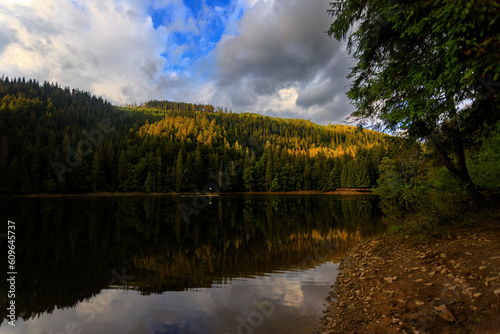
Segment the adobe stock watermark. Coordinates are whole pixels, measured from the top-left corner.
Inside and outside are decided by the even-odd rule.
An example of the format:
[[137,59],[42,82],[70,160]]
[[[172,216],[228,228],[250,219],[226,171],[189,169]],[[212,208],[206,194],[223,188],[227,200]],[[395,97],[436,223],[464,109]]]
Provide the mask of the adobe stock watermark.
[[469,292],[468,288],[450,280],[447,280],[443,285],[439,297],[441,298],[436,298],[431,303],[431,309],[428,305],[420,307],[420,310],[409,315],[408,321],[411,326],[418,331],[423,332],[427,331],[432,324],[438,319],[443,312],[450,313],[446,315],[451,319],[453,316],[447,308],[448,305],[452,305],[459,301],[461,295]]
[[186,224],[190,224],[192,215],[197,215],[210,204],[210,195],[217,195],[220,191],[225,189],[230,183],[233,178],[238,176],[243,171],[239,166],[237,161],[231,161],[226,164],[225,170],[220,170],[217,174],[210,172],[208,177],[214,181],[206,183],[203,189],[205,193],[201,193],[197,188],[193,189],[194,194],[192,206],[183,203],[179,205],[179,209]]
[[[286,300],[286,294],[279,290],[273,290],[268,297],[257,299],[252,302],[253,310],[245,316],[237,316],[236,319],[238,324],[233,332],[237,334],[252,334],[267,321],[269,321],[273,315],[277,306]],[[326,261],[328,260],[335,250],[339,248],[339,244],[335,242],[328,242],[321,240],[320,241],[314,250],[313,255],[303,260],[301,263],[302,268],[309,265]],[[227,331],[223,334],[230,334],[232,333]]]
[[[391,23],[385,18],[395,14],[400,14],[403,10],[405,5],[398,0],[392,0],[391,3],[384,7],[385,12],[381,16],[366,32],[368,34],[375,37],[381,34],[383,30],[388,28]],[[335,18],[341,15],[344,10],[346,10],[347,3],[344,1],[334,1],[329,3],[330,7],[327,12],[331,17]]]
[[302,266],[305,266],[309,264],[315,264],[313,263],[323,262],[329,259],[334,252],[334,251],[339,249],[340,245],[336,242],[328,242],[320,240],[319,244],[315,247],[314,251],[313,256],[307,258],[302,262]]
[[[476,79],[478,83],[476,91],[485,91],[479,96],[481,97],[475,99],[471,105],[464,108],[456,115],[451,119],[451,128],[455,130],[460,130],[460,127],[464,125],[468,120],[471,114],[479,109],[481,101],[485,101],[489,99],[493,94],[497,93],[500,89],[500,81],[493,81],[493,76],[491,73],[486,79],[481,76],[477,76]],[[446,143],[446,138],[439,129],[437,126],[429,137],[430,142],[432,146],[437,147],[442,144]]]
[[15,231],[16,229],[15,222],[8,220],[7,225],[7,240],[8,245],[7,262],[8,263],[7,278],[8,286],[7,297],[9,301],[8,303],[7,312],[8,325],[15,327],[15,321],[17,320],[16,307],[16,277],[17,273],[16,264],[16,238]]
[[[91,323],[95,318],[97,312],[102,312],[105,306],[109,306],[112,301],[113,297],[117,295],[117,290],[113,288],[109,293],[103,294],[102,293],[97,296],[92,298],[89,302],[89,307],[82,312],[86,313],[87,318],[79,322],[70,321],[65,324],[64,331],[59,332],[55,334],[83,334],[82,325]],[[117,282],[126,285],[130,281],[135,279],[135,276],[131,276],[127,275],[123,267],[120,275],[115,269],[111,270],[111,274],[113,275],[108,284],[108,286],[111,286]]]
[[35,2],[31,7],[33,10],[33,16],[31,22],[32,29],[37,31],[43,28],[49,24],[49,22],[53,22],[55,17],[63,15],[61,9],[62,5],[60,0],[56,0],[52,1]]
[[493,94],[497,93],[500,88],[500,82],[498,81],[494,81],[493,78],[493,74],[489,74],[489,75],[486,80],[483,76],[477,75],[476,79],[478,83],[477,87],[479,88],[478,91],[482,89],[483,89],[487,90],[479,97],[481,98],[475,100],[470,109],[472,109],[469,111],[476,111],[479,107],[479,101],[484,101],[490,98]]
[[[255,308],[246,316],[237,316],[236,319],[238,323],[235,329],[234,333],[239,334],[253,334],[255,329],[256,329],[263,325],[265,321],[271,318],[275,311],[275,304],[282,302],[284,300],[284,296],[281,292],[277,290],[273,290],[269,296],[265,298],[254,300],[252,304]],[[232,333],[227,331],[223,334],[230,334]]]
[[[207,182],[203,188],[203,192],[196,188],[193,189],[194,196],[191,206],[183,203],[179,205],[179,209],[186,224],[190,224],[192,215],[197,215],[210,205],[210,195],[217,195],[228,187],[233,179],[238,177],[243,171],[237,160],[232,160],[227,163],[224,169],[220,168],[218,173],[209,172],[209,179],[213,181]],[[248,139],[248,143],[244,142],[240,144],[243,148],[247,148],[251,154],[256,154],[262,152],[264,149],[265,145],[258,142],[255,138],[252,137]],[[273,120],[267,129],[267,136],[272,138],[275,133],[279,133],[279,124]]]
[[64,160],[64,163],[57,161],[52,162],[51,166],[55,173],[59,182],[64,182],[63,174],[73,172],[75,168],[79,167],[82,163],[85,156],[92,154],[95,148],[103,142],[105,136],[115,130],[115,127],[111,124],[109,119],[103,119],[98,127],[88,132],[84,129],[82,133],[85,139],[79,141],[75,151],[69,144],[66,148],[67,153]]

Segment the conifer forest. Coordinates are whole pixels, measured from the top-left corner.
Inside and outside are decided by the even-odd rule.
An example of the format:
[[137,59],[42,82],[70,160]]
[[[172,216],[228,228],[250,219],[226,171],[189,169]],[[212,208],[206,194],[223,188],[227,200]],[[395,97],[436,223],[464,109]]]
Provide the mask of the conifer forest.
[[341,187],[372,187],[376,184],[380,161],[389,155],[394,144],[388,135],[354,126],[340,125],[318,125],[306,120],[274,118],[255,114],[233,112],[225,108],[206,105],[164,101],[150,101],[138,106],[118,107],[87,92],[46,82],[42,84],[34,80],[1,78],[0,83],[0,191],[4,193],[30,193],[43,192],[70,193],[93,192],[212,192],[331,190]]

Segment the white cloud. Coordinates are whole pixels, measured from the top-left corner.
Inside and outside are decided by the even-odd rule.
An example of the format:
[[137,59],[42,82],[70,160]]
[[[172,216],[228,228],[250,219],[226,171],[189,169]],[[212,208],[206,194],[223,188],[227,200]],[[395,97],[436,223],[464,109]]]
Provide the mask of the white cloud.
[[[0,73],[10,77],[22,76],[89,91],[119,104],[134,102],[141,103],[153,98],[200,103],[211,103],[217,106],[225,106],[239,112],[255,112],[279,116],[309,118],[316,122],[342,121],[352,110],[344,94],[347,83],[345,78],[352,63],[346,57],[343,45],[327,37],[325,32],[331,22],[326,12],[329,3],[319,0],[235,0],[228,6],[215,4],[210,7],[204,4],[198,13],[194,13],[180,0],[109,0],[97,1],[26,0],[22,1],[3,1],[0,5]],[[155,30],[149,8],[168,12],[168,18]],[[214,41],[210,25],[217,20],[223,27],[224,35],[220,41]]]
[[100,2],[61,2],[52,0],[43,2],[43,6],[37,1],[22,6],[17,4],[6,4],[0,7],[0,21],[7,21],[10,28],[16,32],[17,40],[6,46],[0,57],[0,71],[9,76],[21,76],[54,82],[56,81],[62,85],[91,91],[95,94],[101,94],[114,102],[124,102],[131,98],[142,98],[144,94],[142,87],[145,83],[154,81],[163,68],[165,61],[161,56],[167,35],[166,28],[154,29],[151,20],[145,13],[144,8],[133,3],[118,3],[108,0]]
[[[218,67],[218,87],[224,99],[224,104],[232,105],[233,109],[258,112],[276,116],[310,118],[315,122],[326,123],[331,121],[342,122],[352,109],[345,95],[349,68],[354,63],[346,56],[344,45],[327,37],[325,32],[331,22],[327,14],[328,4],[323,1],[281,0],[272,1],[252,1],[253,6],[247,10],[239,22],[237,34],[223,36],[215,51],[215,57]],[[284,104],[283,91],[294,91]]]

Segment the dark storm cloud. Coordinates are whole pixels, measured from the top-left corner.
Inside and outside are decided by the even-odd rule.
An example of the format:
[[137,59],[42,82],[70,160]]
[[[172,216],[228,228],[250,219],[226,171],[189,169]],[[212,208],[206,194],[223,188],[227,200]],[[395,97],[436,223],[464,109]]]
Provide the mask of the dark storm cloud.
[[10,44],[16,41],[16,32],[12,30],[4,28],[1,24],[0,26],[0,54],[2,54],[6,47]]
[[[227,99],[237,108],[247,109],[250,101],[272,102],[280,90],[293,87],[296,91],[296,110],[281,110],[282,114],[295,114],[300,113],[301,117],[308,118],[311,106],[316,108],[314,112],[323,115],[330,114],[330,121],[340,121],[352,111],[345,96],[347,82],[346,77],[353,63],[346,56],[345,47],[335,40],[328,37],[326,31],[331,23],[331,18],[327,15],[328,1],[318,0],[311,1],[295,0],[276,0],[272,2],[259,2],[253,7],[247,10],[239,23],[239,34],[235,36],[225,36],[218,45],[215,52],[216,63],[218,68],[218,88],[228,94]],[[336,110],[335,106],[330,106],[335,100],[342,110]],[[278,113],[281,111],[272,109],[268,112]],[[328,107],[329,111],[317,109]]]
[[298,106],[306,108],[313,106],[323,106],[333,101],[335,98],[344,99],[348,84],[346,78],[350,71],[350,62],[347,57],[340,59],[334,59],[327,65],[325,70],[320,72],[318,79],[308,83],[301,89],[301,93],[296,102]]

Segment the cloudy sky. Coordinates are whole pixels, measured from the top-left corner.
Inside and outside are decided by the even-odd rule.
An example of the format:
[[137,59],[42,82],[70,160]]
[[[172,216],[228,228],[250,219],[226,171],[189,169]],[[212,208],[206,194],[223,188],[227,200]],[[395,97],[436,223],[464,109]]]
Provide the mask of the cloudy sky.
[[354,60],[346,54],[345,44],[329,38],[326,33],[332,20],[326,12],[330,0],[101,0],[91,1],[43,0],[1,0],[0,5],[0,75],[31,78],[89,91],[116,104],[141,103],[151,99],[206,103],[229,108],[236,112],[252,112],[273,116],[310,119],[319,124],[342,123],[353,110],[345,95],[348,84],[346,77]]

